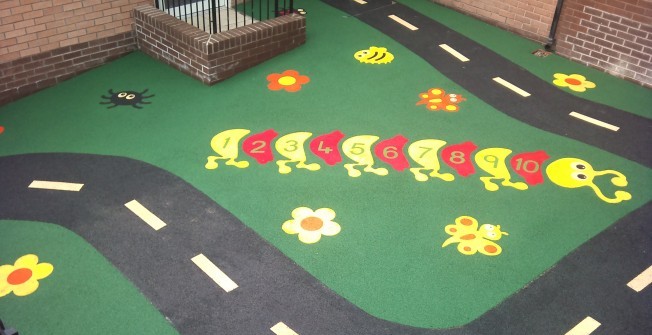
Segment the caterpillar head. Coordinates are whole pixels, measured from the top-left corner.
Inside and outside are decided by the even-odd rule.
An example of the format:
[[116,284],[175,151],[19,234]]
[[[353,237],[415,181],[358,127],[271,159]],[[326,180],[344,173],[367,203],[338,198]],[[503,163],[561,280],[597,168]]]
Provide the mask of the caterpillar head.
[[578,158],[569,158],[557,159],[546,168],[546,173],[551,181],[561,187],[569,188],[590,187],[601,200],[610,203],[618,203],[622,201],[631,199],[631,194],[625,191],[616,191],[613,198],[607,197],[593,181],[596,176],[600,176],[613,173],[614,177],[610,180],[613,185],[621,187],[627,186],[628,183],[626,177],[620,172],[613,170],[609,170],[597,171],[587,162]]

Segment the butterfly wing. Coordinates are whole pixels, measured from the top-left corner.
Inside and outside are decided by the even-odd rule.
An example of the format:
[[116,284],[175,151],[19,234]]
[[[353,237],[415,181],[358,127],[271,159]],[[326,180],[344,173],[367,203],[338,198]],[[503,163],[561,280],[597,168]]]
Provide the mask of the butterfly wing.
[[444,228],[446,233],[452,236],[443,243],[442,248],[452,243],[460,242],[460,237],[477,232],[478,225],[478,221],[474,218],[469,216],[461,216],[455,219],[455,224],[448,225]]
[[455,224],[460,232],[465,233],[472,233],[477,232],[478,228],[478,221],[474,218],[470,216],[461,216],[457,218],[456,217]]
[[478,248],[478,251],[483,254],[489,256],[496,256],[500,254],[502,252],[502,248],[497,244],[489,240],[481,239],[478,244],[480,244]]
[[478,252],[477,244],[472,241],[461,240],[457,248],[460,253],[461,253],[465,255],[473,255]]

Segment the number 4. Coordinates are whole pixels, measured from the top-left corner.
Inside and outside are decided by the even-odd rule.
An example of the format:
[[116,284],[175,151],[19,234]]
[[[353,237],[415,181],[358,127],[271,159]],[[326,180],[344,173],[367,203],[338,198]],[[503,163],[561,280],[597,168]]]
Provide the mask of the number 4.
[[318,151],[323,152],[327,154],[331,154],[329,153],[333,151],[333,149],[327,146],[328,147],[323,148],[324,142],[322,141],[321,140],[317,149]]

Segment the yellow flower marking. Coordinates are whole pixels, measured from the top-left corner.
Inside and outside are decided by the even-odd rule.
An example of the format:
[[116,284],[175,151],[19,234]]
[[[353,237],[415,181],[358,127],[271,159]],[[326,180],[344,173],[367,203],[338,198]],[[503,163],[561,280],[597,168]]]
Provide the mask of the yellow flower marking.
[[578,74],[574,74],[568,75],[560,73],[555,73],[554,76],[555,80],[552,82],[556,85],[562,87],[568,87],[572,90],[578,92],[584,92],[588,88],[595,88],[596,84],[592,82],[587,80],[584,76]]
[[53,266],[48,263],[38,263],[38,256],[31,254],[20,257],[13,265],[4,265],[0,266],[0,297],[5,296],[12,292],[17,296],[26,296],[33,293],[38,289],[39,285],[38,281],[47,277],[53,272]]

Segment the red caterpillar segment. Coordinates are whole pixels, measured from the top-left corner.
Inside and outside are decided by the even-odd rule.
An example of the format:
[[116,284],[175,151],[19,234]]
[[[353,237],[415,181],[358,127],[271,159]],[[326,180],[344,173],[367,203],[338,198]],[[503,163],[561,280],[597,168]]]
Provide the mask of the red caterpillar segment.
[[333,166],[342,161],[341,154],[339,148],[339,142],[343,139],[345,135],[338,130],[333,131],[333,132],[315,137],[310,143],[310,150],[318,157],[322,159],[329,165]]
[[408,139],[401,135],[397,135],[392,138],[379,142],[373,149],[376,156],[382,161],[388,164],[398,171],[402,171],[410,167],[410,165],[403,151],[404,146],[408,141]]
[[271,149],[271,142],[278,134],[274,129],[270,129],[263,132],[252,135],[247,138],[243,141],[242,147],[244,152],[248,155],[255,159],[259,164],[265,164],[275,159]]
[[[475,173],[475,168],[469,157],[472,157],[472,153],[478,148],[472,141],[468,141],[462,143],[450,145],[442,149],[441,155],[443,160],[447,165],[456,170],[458,174],[464,177],[467,177]],[[465,157],[468,159],[461,159]]]
[[513,170],[522,177],[523,177],[526,183],[533,186],[544,182],[542,171],[543,163],[550,158],[544,150],[540,150],[538,151],[521,153],[511,157],[510,164]]

